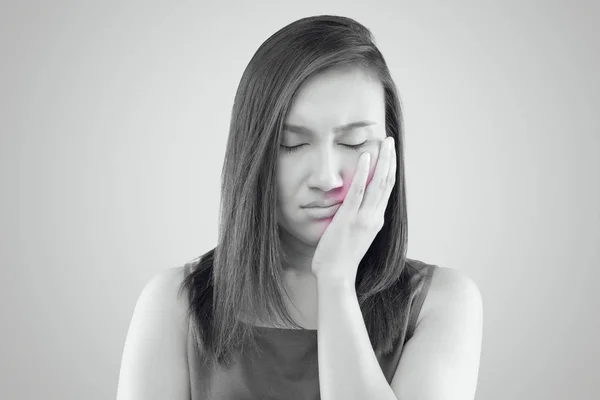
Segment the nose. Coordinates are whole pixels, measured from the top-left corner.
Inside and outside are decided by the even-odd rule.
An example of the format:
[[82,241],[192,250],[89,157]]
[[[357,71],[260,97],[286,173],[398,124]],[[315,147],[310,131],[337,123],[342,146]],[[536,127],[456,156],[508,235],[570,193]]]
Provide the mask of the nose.
[[341,173],[341,165],[338,153],[328,148],[322,148],[314,153],[315,155],[311,161],[310,172],[310,176],[308,182],[309,187],[322,190],[322,191],[327,192],[343,186],[343,179]]

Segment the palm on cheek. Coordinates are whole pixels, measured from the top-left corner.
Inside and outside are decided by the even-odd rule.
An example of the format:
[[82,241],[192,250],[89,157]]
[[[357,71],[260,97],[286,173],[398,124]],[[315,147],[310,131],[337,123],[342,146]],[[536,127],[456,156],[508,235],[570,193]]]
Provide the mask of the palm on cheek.
[[367,185],[370,161],[370,155],[366,153],[361,154],[348,194],[327,228],[322,235],[316,249],[312,263],[312,271],[317,278],[326,276],[339,280],[346,280],[354,282],[359,263],[384,223],[384,215],[391,192],[395,183],[396,169],[396,159],[393,138],[388,137],[382,143],[376,168],[372,181]]

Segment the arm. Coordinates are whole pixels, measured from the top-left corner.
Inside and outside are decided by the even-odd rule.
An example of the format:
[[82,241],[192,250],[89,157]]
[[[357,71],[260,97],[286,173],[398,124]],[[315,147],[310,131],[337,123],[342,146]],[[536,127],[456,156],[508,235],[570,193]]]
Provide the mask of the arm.
[[355,290],[354,285],[331,279],[317,279],[318,303],[318,361],[320,394],[322,400],[397,400],[381,369],[370,342]]
[[481,297],[477,286],[466,276],[451,268],[437,268],[423,308],[424,313],[411,339],[406,343],[397,369],[391,384],[387,383],[372,348],[353,287],[340,285],[330,281],[318,282],[319,307],[318,356],[322,400],[367,400],[371,399],[392,400],[470,400],[474,398],[478,372],[481,343],[482,317]]
[[183,266],[161,271],[146,284],[136,304],[124,346],[118,383],[117,400],[188,400],[190,396],[190,386],[186,347],[187,343],[188,323],[185,297],[177,298],[178,285],[183,281]]

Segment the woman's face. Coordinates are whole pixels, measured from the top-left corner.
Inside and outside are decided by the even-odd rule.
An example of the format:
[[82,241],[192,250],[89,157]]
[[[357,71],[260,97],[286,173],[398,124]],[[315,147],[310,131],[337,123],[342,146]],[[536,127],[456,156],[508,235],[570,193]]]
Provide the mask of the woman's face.
[[[330,222],[339,205],[329,209],[304,208],[308,203],[326,201],[343,201],[349,189],[361,152],[371,153],[370,172],[367,182],[371,181],[377,161],[381,142],[386,138],[385,121],[385,100],[383,86],[375,75],[358,68],[327,70],[311,78],[300,89],[285,121],[277,163],[278,200],[277,209],[278,222],[288,237],[292,237],[310,246],[316,246],[324,230]],[[349,124],[354,124],[346,128],[338,128]],[[296,148],[287,149],[283,146]]]

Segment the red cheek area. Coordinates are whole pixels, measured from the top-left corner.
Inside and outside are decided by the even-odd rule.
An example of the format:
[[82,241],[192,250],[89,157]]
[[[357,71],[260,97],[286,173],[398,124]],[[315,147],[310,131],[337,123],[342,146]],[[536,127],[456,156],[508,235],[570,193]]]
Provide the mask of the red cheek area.
[[[352,172],[343,176],[343,186],[334,198],[344,201],[350,189],[351,183],[356,171]],[[333,216],[319,220],[319,221],[324,224],[320,233],[322,235],[326,228],[333,219],[335,217]],[[366,187],[368,187],[373,178],[375,170],[376,165],[374,165],[370,167],[369,173],[366,181]]]
[[[353,172],[343,176],[344,183],[339,195],[343,201],[345,199],[350,189],[350,187],[356,173],[356,170]],[[372,180],[375,172],[376,164],[370,166],[369,173],[367,177],[366,184],[366,188],[368,187]]]

